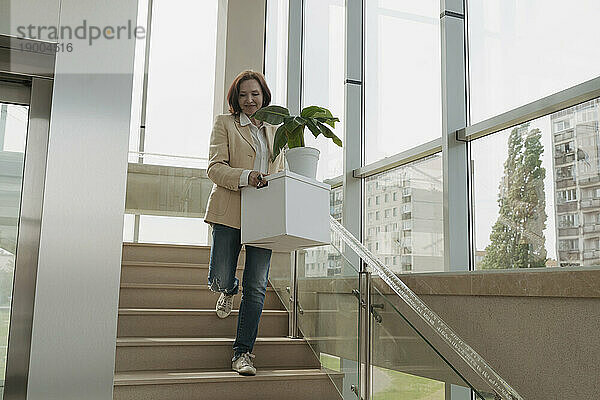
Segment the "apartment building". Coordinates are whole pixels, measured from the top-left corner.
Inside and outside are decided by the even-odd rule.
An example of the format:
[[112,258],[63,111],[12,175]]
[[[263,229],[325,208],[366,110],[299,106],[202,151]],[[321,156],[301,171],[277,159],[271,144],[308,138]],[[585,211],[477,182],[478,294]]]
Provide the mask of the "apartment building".
[[556,243],[560,266],[582,266],[597,265],[600,260],[600,173],[599,120],[600,101],[596,99],[555,113],[551,115],[551,129],[552,133],[555,189]]

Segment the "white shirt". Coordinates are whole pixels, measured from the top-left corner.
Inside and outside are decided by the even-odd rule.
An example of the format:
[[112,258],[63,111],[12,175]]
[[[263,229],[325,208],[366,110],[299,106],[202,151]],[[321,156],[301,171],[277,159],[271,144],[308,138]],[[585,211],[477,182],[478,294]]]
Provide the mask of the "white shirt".
[[[258,128],[253,124],[247,115],[240,111],[240,123],[242,127],[249,125],[250,130],[256,150],[256,155],[254,165],[254,170],[266,174],[268,173],[269,161],[269,153],[266,134],[264,125]],[[240,177],[239,187],[248,186],[249,175],[252,170],[244,170]]]

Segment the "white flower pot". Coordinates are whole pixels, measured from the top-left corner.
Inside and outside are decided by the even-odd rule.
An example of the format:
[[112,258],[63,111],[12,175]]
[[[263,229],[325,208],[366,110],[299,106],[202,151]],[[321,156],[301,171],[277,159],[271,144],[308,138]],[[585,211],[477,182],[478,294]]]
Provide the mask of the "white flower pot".
[[307,147],[295,147],[286,151],[285,155],[290,171],[310,178],[315,179],[316,175],[320,151],[318,149]]

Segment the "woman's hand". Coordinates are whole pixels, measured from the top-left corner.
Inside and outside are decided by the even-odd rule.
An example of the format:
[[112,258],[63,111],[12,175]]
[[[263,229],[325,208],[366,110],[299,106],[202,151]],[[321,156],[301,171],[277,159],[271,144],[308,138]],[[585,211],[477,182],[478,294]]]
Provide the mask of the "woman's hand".
[[259,188],[266,186],[266,182],[263,178],[269,174],[263,174],[257,171],[251,171],[249,175],[248,181],[249,185]]

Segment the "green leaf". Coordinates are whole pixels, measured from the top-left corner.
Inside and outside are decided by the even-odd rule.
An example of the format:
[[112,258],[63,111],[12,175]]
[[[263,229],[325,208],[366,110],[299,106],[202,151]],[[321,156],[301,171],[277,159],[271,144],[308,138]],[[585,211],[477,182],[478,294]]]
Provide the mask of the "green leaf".
[[333,140],[334,143],[339,146],[342,147],[342,142],[329,128],[329,127],[319,121],[317,121],[317,123],[319,127],[322,131],[324,136]]
[[290,117],[289,109],[279,106],[272,105],[272,106],[263,107],[254,113],[251,117],[268,123],[274,125],[278,125],[284,122],[285,117]]
[[335,117],[315,117],[318,121],[326,124],[332,127],[333,128],[335,128],[335,122],[340,122],[339,118]]
[[308,107],[307,107],[302,110],[300,115],[305,118],[325,117],[324,118],[328,117],[328,111],[330,116],[331,114],[327,109],[317,106],[310,106]]
[[289,116],[284,118],[283,126],[286,131],[287,131],[288,135],[289,136],[300,124],[300,122],[294,117]]
[[275,160],[280,153],[282,148],[287,144],[288,140],[288,139],[284,125],[281,125],[276,131],[274,138],[273,149],[273,161]]
[[307,121],[306,125],[313,134],[316,139],[322,132],[318,126],[317,123],[317,121],[312,118],[307,118],[306,121]]
[[303,147],[304,145],[304,125],[298,125],[290,134],[288,131],[288,144],[289,148],[299,147]]

